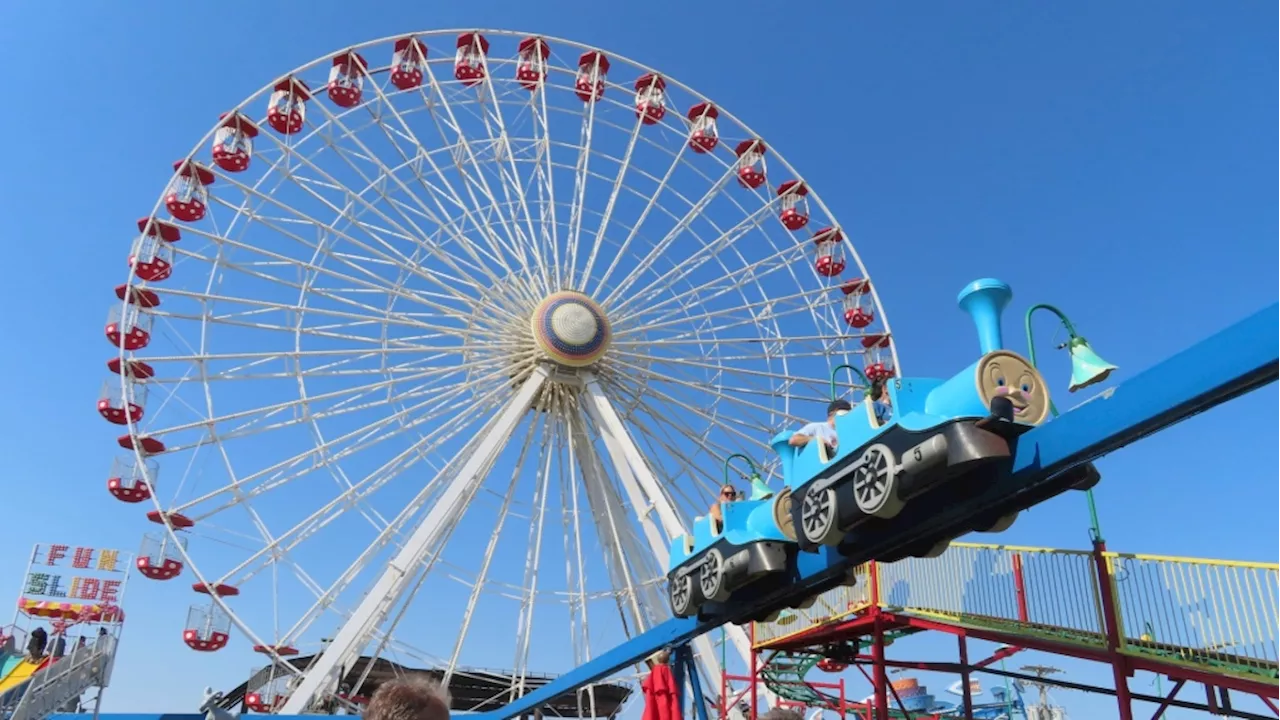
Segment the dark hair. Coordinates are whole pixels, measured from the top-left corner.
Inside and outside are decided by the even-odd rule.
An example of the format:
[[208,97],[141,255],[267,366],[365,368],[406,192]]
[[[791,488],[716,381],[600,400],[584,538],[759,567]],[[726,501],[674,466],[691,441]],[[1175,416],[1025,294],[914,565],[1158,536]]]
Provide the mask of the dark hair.
[[849,411],[852,409],[852,405],[846,400],[842,399],[836,399],[829,403],[827,410],[828,417],[839,411]]
[[799,711],[789,708],[776,707],[759,716],[758,720],[804,720],[803,716]]
[[885,388],[885,384],[883,380],[878,379],[871,382],[868,391],[869,398],[874,401],[879,400]]
[[435,680],[423,677],[413,677],[392,680],[382,684],[373,695],[362,716],[367,720],[449,720],[451,701],[446,690]]

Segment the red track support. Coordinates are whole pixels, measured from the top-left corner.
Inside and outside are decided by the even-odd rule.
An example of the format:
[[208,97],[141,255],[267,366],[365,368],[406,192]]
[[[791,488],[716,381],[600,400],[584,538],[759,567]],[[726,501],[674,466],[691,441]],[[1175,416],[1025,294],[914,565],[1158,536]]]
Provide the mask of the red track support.
[[[1133,700],[1156,705],[1152,720],[1162,720],[1170,707],[1253,718],[1264,716],[1232,709],[1230,690],[1256,695],[1278,716],[1275,686],[1262,680],[1215,673],[1211,668],[1198,669],[1160,657],[1126,652],[1126,635],[1118,609],[1115,580],[1110,571],[1105,543],[1095,540],[1091,555],[1103,623],[1102,635],[1089,642],[1074,642],[986,626],[978,622],[951,622],[888,610],[880,606],[880,588],[876,562],[868,563],[871,606],[849,618],[788,636],[779,642],[768,644],[763,659],[753,649],[750,677],[732,677],[753,683],[724,704],[723,720],[731,706],[750,691],[752,704],[749,720],[757,720],[755,684],[776,653],[801,652],[824,654],[850,664],[874,687],[869,703],[847,701],[842,677],[837,698],[823,693],[822,707],[839,711],[851,720],[889,720],[891,700],[905,716],[923,720],[936,720],[936,715],[906,713],[901,697],[888,681],[888,667],[957,674],[961,676],[964,718],[971,720],[975,711],[970,682],[974,671],[1017,677],[1021,676],[988,667],[1023,650],[1035,650],[1109,664],[1112,668],[1112,688],[1065,682],[1055,683],[1067,688],[1116,696],[1119,720],[1134,720]],[[957,636],[958,662],[928,662],[889,660],[886,656],[886,635],[892,631],[940,631]],[[1023,553],[1011,553],[1017,619],[1025,624],[1031,622]],[[1137,671],[1157,673],[1174,684],[1164,697],[1132,692],[1127,682]],[[972,639],[1002,644],[987,658],[970,663],[968,642]],[[1206,694],[1204,705],[1176,697],[1187,683],[1203,684]],[[835,683],[802,682],[805,686],[835,688]],[[728,696],[729,689],[726,678],[721,696]],[[785,700],[780,706],[805,705]],[[859,641],[867,651],[856,652]]]
[[[961,667],[962,692],[964,715],[965,720],[973,720],[973,702],[970,681],[970,672],[967,648],[967,638],[962,635],[958,637],[959,660]],[[1015,562],[1015,569],[1019,566]]]
[[751,633],[752,649],[750,655],[750,673],[751,681],[749,686],[750,700],[750,707],[748,715],[748,720],[757,720],[758,695],[757,692],[757,682],[759,670],[759,662],[758,653],[754,646],[754,625]]
[[1174,685],[1164,700],[1157,708],[1151,719],[1152,720],[1159,720],[1163,717],[1166,710],[1171,706],[1171,702],[1186,683],[1185,679],[1179,679]]
[[1092,553],[1099,585],[1100,600],[1102,604],[1108,655],[1112,668],[1119,714],[1119,720],[1133,720],[1132,703],[1128,685],[1129,666],[1121,652],[1122,632],[1116,612],[1116,605],[1111,577],[1104,554],[1106,551],[1105,542],[1095,539]]

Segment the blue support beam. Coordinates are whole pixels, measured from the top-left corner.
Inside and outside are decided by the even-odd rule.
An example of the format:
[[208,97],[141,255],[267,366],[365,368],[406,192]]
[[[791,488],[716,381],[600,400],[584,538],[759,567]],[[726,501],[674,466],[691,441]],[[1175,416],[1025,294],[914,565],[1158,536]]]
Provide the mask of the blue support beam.
[[[1277,379],[1280,339],[1280,305],[1274,304],[1158,364],[1020,437],[1012,469],[974,498],[984,507],[1024,504],[1029,497],[1037,503],[1066,490],[1064,472]],[[972,502],[942,513],[913,519],[910,503],[902,512],[891,533],[852,530],[837,550],[823,547],[818,553],[799,553],[787,588],[752,597],[747,592],[731,606],[712,606],[710,618],[671,619],[572,670],[500,710],[474,715],[479,720],[504,720],[527,713],[562,694],[607,677],[665,647],[676,646],[728,622],[739,622],[778,606],[781,598],[794,596],[798,590],[819,591],[842,578],[851,567],[911,541],[908,530],[924,520],[939,526],[959,526],[974,506]]]

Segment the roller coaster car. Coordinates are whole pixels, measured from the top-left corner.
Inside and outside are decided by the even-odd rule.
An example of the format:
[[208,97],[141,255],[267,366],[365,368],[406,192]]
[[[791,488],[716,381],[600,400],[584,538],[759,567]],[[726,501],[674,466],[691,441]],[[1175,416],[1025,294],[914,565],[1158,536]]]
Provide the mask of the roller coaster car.
[[[903,379],[887,387],[894,415],[882,425],[877,422],[871,403],[865,401],[835,419],[838,447],[832,452],[817,440],[799,449],[790,445],[791,431],[778,434],[772,443],[782,460],[785,489],[777,500],[790,509],[792,538],[807,552],[821,545],[837,545],[847,530],[871,519],[892,520],[907,502],[958,478],[972,478],[1011,456],[1010,441],[1048,418],[1050,396],[1040,375],[1023,357],[1006,350],[994,350],[949,380]],[[929,538],[922,532],[921,543],[944,548],[948,538]],[[1003,518],[977,530],[1001,531]]]
[[676,617],[688,617],[697,613],[699,607],[708,602],[724,602],[735,591],[764,577],[785,571],[795,546],[787,531],[779,527],[778,518],[789,520],[785,513],[778,513],[779,496],[769,498],[722,503],[723,527],[718,533],[710,516],[695,518],[691,533],[673,539],[670,551],[668,590],[671,607]]

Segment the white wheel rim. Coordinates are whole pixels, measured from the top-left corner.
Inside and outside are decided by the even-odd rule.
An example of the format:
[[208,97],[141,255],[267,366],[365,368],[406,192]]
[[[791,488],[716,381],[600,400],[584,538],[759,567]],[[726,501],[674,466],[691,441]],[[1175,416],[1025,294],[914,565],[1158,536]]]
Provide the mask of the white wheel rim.
[[818,542],[825,538],[835,520],[834,513],[834,501],[833,494],[830,489],[825,489],[820,492],[806,492],[803,508],[802,523],[806,539],[812,542]]
[[854,485],[855,496],[860,510],[868,514],[872,514],[880,510],[889,499],[893,483],[893,460],[891,452],[883,446],[869,447],[863,457],[866,465],[855,472]]

